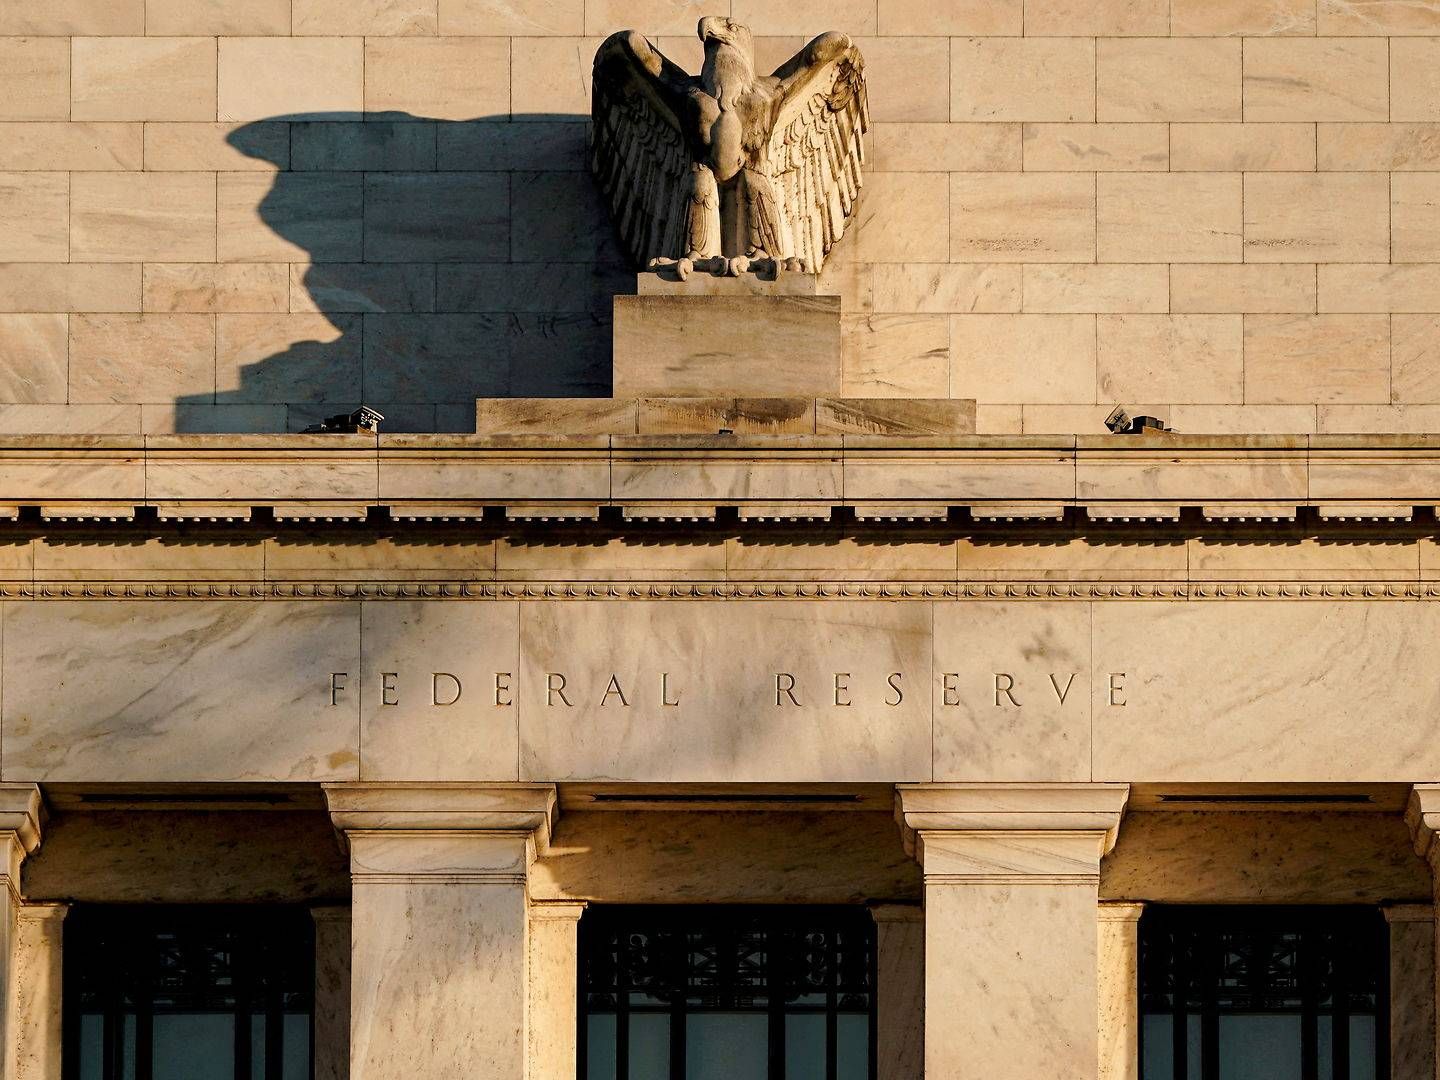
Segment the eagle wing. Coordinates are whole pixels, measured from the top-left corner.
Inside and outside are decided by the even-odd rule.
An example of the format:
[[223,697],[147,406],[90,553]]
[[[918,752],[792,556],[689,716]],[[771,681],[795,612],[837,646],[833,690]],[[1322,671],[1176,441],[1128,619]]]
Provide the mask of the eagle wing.
[[865,136],[869,122],[863,58],[847,35],[831,32],[816,38],[773,74],[780,84],[768,155],[768,174],[791,234],[794,255],[803,260],[809,272],[818,273],[827,254],[843,234],[861,191]]
[[691,157],[683,126],[695,80],[657,51],[641,34],[629,31],[614,34],[601,45],[595,57],[592,90],[591,167],[606,198],[628,256],[642,269],[656,257],[678,257],[683,251],[687,181]]

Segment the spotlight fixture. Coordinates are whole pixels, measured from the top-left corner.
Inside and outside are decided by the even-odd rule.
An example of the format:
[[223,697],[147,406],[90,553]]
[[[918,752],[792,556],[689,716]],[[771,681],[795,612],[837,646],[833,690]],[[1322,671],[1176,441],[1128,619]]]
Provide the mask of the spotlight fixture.
[[380,422],[384,419],[383,414],[362,404],[359,408],[349,413],[333,415],[303,429],[302,434],[321,433],[377,434]]
[[1104,424],[1114,434],[1155,434],[1168,432],[1172,430],[1164,421],[1154,416],[1142,415],[1131,417],[1123,406],[1117,405],[1105,419]]

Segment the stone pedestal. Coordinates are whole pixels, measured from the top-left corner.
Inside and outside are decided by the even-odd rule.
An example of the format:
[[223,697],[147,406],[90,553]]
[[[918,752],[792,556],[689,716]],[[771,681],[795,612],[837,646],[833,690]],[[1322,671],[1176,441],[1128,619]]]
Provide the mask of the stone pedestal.
[[1099,1080],[1139,1080],[1138,951],[1138,922],[1144,910],[1143,903],[1108,902],[1098,905],[1098,996]]
[[1391,1080],[1436,1080],[1436,970],[1435,907],[1429,904],[1403,904],[1383,908],[1390,930],[1390,1014]]
[[924,1080],[925,957],[925,926],[923,908],[909,904],[882,904],[871,908],[877,931],[877,1080]]
[[527,1023],[527,871],[538,847],[547,843],[556,808],[555,789],[549,785],[356,784],[325,786],[331,817],[349,843],[352,879],[351,1080],[450,1080],[461,1075],[517,1079],[526,1075]]
[[0,874],[3,878],[0,900],[4,910],[0,912],[0,1049],[3,1053],[4,1076],[16,1076],[19,1051],[17,1036],[21,1029],[22,995],[19,991],[19,910],[21,906],[21,866],[25,858],[39,846],[42,803],[39,789],[35,784],[0,784]]
[[900,785],[898,809],[906,835],[923,867],[925,883],[925,1076],[1003,1076],[1010,1080],[1078,1080],[1099,1077],[1097,904],[1100,859],[1113,846],[1129,787],[1115,784],[1016,785]]

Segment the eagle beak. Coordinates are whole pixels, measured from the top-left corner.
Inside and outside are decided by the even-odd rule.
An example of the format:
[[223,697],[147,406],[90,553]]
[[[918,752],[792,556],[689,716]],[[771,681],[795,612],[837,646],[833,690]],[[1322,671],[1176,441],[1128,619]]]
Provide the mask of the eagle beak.
[[698,30],[699,36],[703,43],[712,40],[724,40],[719,32],[722,21],[713,16],[700,19]]

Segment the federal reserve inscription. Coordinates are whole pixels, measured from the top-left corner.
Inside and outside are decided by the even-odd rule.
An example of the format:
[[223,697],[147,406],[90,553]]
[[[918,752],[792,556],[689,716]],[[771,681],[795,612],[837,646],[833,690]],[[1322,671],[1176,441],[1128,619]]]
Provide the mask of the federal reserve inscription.
[[[362,686],[349,671],[329,672],[326,692],[331,707],[354,703],[351,694],[375,694],[380,707],[397,707],[417,703],[445,709],[460,704],[463,699],[502,708],[514,707],[520,689],[515,671],[488,672],[478,688],[449,671],[406,672],[381,671],[374,686]],[[530,693],[547,708],[574,708],[578,705],[625,708],[637,705],[681,708],[687,695],[685,674],[665,671],[624,678],[616,671],[601,680],[575,678],[563,671],[548,671]],[[837,671],[824,678],[804,677],[789,671],[775,671],[765,675],[766,696],[777,709],[815,705],[841,708],[878,706],[896,708],[905,703],[907,692],[918,692],[917,683],[902,671],[891,671],[882,678],[858,676],[848,671]],[[972,694],[990,697],[995,708],[1021,709],[1038,697],[1065,707],[1082,676],[1080,671],[1024,675],[1013,672],[994,672],[977,687],[975,677],[946,671],[936,676],[938,703],[949,708],[972,703]],[[1103,687],[1105,703],[1114,708],[1127,706],[1126,672],[1108,672]]]

